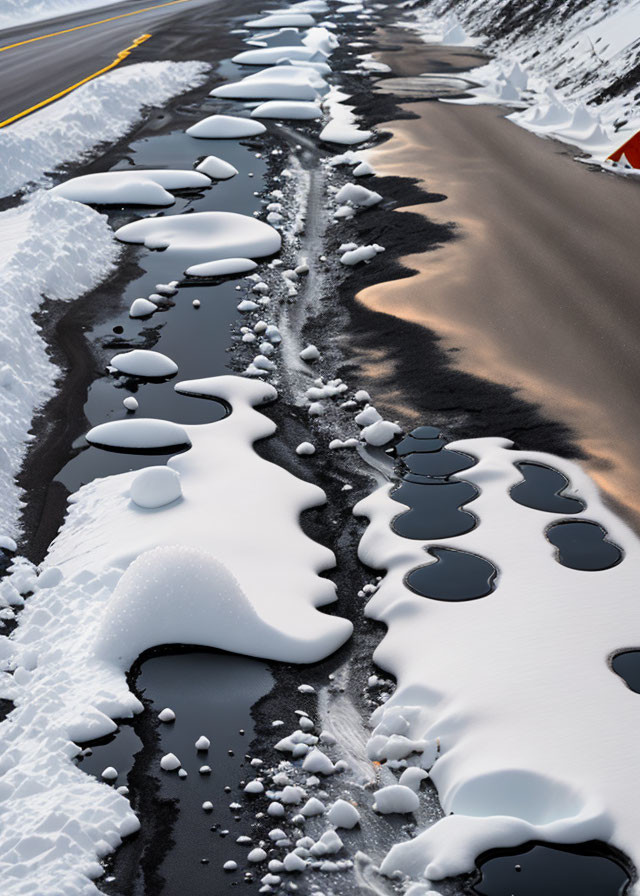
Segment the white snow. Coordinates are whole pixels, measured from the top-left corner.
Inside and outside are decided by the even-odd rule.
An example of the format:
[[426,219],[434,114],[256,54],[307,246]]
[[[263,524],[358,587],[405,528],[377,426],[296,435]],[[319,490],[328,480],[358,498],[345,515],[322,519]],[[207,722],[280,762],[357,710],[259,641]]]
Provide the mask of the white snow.
[[137,298],[132,303],[129,310],[129,316],[132,318],[139,318],[151,315],[156,311],[158,306],[153,302],[145,298]]
[[263,134],[266,129],[264,125],[247,118],[219,114],[215,114],[205,118],[188,128],[186,132],[193,137],[204,139],[240,139]]
[[369,208],[379,203],[382,199],[381,195],[358,184],[346,184],[336,193],[335,200],[339,203],[348,203],[357,207]]
[[170,708],[164,708],[158,715],[159,720],[163,722],[167,723],[175,721],[176,716],[174,711]]
[[290,120],[315,120],[322,117],[322,112],[318,105],[312,102],[289,100],[270,100],[261,104],[251,111],[252,118],[260,118]]
[[215,261],[202,263],[190,266],[186,270],[186,274],[190,276],[201,277],[217,277],[228,276],[233,274],[249,272],[255,270],[258,265],[253,260],[245,258],[225,258]]
[[59,370],[50,360],[39,330],[32,317],[41,304],[43,296],[58,300],[73,300],[94,287],[112,270],[118,251],[105,217],[90,208],[41,191],[16,208],[0,213],[0,303],[3,314],[3,324],[0,333],[0,520],[0,535],[17,536],[21,492],[14,481],[23,459],[29,440],[28,433],[34,411],[52,397]]
[[227,259],[264,257],[278,252],[281,247],[281,238],[277,231],[269,225],[252,217],[236,213],[218,211],[142,219],[120,227],[116,232],[116,237],[123,242],[144,244],[148,249],[163,249],[179,251],[193,259],[194,264]]
[[316,20],[308,13],[282,12],[267,15],[261,18],[252,20],[245,22],[245,27],[256,29],[283,28],[287,27],[296,28],[306,28],[316,25]]
[[212,90],[210,95],[222,98],[257,100],[262,99],[278,99],[312,101],[328,91],[328,84],[314,68],[291,64],[290,65],[274,66],[249,75],[239,81],[222,85]]
[[138,451],[146,450],[175,449],[179,447],[190,445],[190,439],[185,429],[179,425],[168,421],[149,418],[138,418],[134,419],[116,420],[94,426],[85,437],[90,444],[112,448],[118,448],[123,450],[132,449]]
[[324,128],[320,135],[320,139],[326,142],[348,145],[355,145],[366,141],[371,138],[373,132],[368,130],[361,129],[355,125],[345,123],[335,120],[331,120]]
[[182,496],[182,492],[179,474],[167,466],[157,466],[146,468],[137,474],[130,487],[130,497],[138,507],[152,509],[163,507],[177,500]]
[[[138,471],[95,480],[72,497],[67,518],[45,561],[40,588],[38,572],[25,561],[2,582],[4,591],[17,585],[32,592],[12,639],[0,637],[0,695],[16,703],[9,722],[1,724],[3,824],[0,830],[0,879],[20,882],[14,892],[39,893],[39,880],[52,881],[65,896],[96,893],[88,878],[100,875],[99,861],[139,826],[124,794],[84,773],[71,759],[79,751],[74,743],[115,732],[114,718],[128,718],[144,708],[129,690],[126,675],[130,662],[152,645],[180,642],[215,647],[288,662],[315,662],[337,648],[351,634],[351,623],[317,609],[335,600],[335,586],[318,574],[334,565],[333,553],[305,536],[299,524],[300,513],[327,500],[322,491],[258,456],[252,443],[273,433],[275,425],[253,407],[276,397],[275,389],[263,383],[228,376],[179,384],[180,393],[217,398],[230,404],[230,415],[214,423],[177,428],[192,442],[191,450],[170,460],[167,467],[180,475],[183,498],[154,511],[138,508],[129,496]],[[167,753],[161,762],[164,769],[181,769],[180,759]],[[303,790],[284,788],[283,801],[302,800]],[[269,507],[269,526],[255,508]],[[116,421],[105,426],[126,426],[137,421]],[[146,425],[173,426],[165,421],[146,421]]]
[[360,822],[360,814],[355,806],[343,799],[337,799],[330,809],[327,814],[328,821],[337,828],[352,829]]
[[[424,743],[421,761],[437,788],[446,816],[410,841],[393,846],[380,867],[385,875],[398,871],[416,881],[440,879],[473,869],[476,856],[490,848],[519,845],[532,839],[567,844],[597,839],[612,843],[640,865],[637,832],[640,822],[637,788],[639,759],[628,748],[640,735],[635,694],[609,669],[610,654],[635,641],[636,584],[640,567],[640,540],[603,504],[596,487],[577,464],[547,454],[513,450],[505,439],[476,439],[449,444],[449,448],[478,458],[477,465],[456,477],[473,483],[480,492],[472,507],[480,524],[467,534],[443,540],[446,547],[470,552],[489,559],[500,570],[495,591],[486,598],[459,603],[422,599],[402,583],[409,570],[425,564],[425,543],[396,535],[389,526],[399,509],[384,487],[361,502],[354,512],[371,520],[358,551],[363,562],[387,572],[367,607],[367,615],[386,624],[388,632],[375,653],[375,662],[398,679],[397,691],[372,716],[379,748],[394,736]],[[522,478],[515,462],[541,463],[563,472],[587,508],[571,517],[598,521],[625,553],[622,562],[606,571],[583,572],[560,565],[544,530],[563,516],[530,509],[515,502],[508,492]]]
[[314,445],[307,441],[306,441],[299,444],[296,449],[296,453],[300,456],[309,456],[315,454],[316,450]]
[[209,66],[200,62],[147,62],[124,66],[95,79],[53,104],[0,131],[0,196],[9,196],[31,182],[45,183],[49,181],[48,173],[65,163],[83,160],[100,144],[113,143],[127,133],[146,108],[162,104],[172,97],[202,83]]
[[[473,92],[479,101],[518,104],[527,110],[510,117],[518,124],[542,135],[553,136],[582,149],[602,163],[606,156],[640,128],[640,116],[637,111],[636,84],[632,77],[625,86],[624,79],[637,63],[637,43],[640,38],[640,2],[615,0],[605,5],[596,0],[563,11],[562,16],[543,16],[535,5],[525,8],[515,25],[496,39],[494,25],[501,22],[507,0],[481,5],[471,0],[463,0],[455,6],[466,31],[478,35],[476,39],[466,38],[465,45],[484,42],[497,58],[486,66],[474,70],[470,77],[479,80],[485,86]],[[448,19],[440,19],[448,10],[449,3],[438,0],[425,8],[413,11],[414,22],[427,41],[439,40]],[[592,126],[586,133],[570,121],[575,111],[582,117],[582,106],[587,106],[592,117]]]
[[352,266],[364,262],[369,262],[379,254],[386,250],[377,244],[372,245],[360,246],[347,251],[341,256],[340,261],[343,265]]
[[53,188],[52,192],[67,199],[89,204],[112,205],[136,205],[165,206],[172,205],[176,200],[170,191],[208,187],[211,183],[210,178],[198,171],[170,169],[128,169],[123,171],[118,170],[79,176],[66,181]]
[[375,792],[373,806],[374,810],[382,814],[398,813],[403,814],[415,812],[419,807],[419,800],[417,795],[414,790],[404,785],[398,784],[393,784],[384,787]]
[[205,158],[196,166],[196,170],[203,173],[212,179],[221,180],[229,179],[238,174],[238,170],[234,166],[222,159],[212,155],[210,155]]
[[163,756],[160,763],[161,767],[164,771],[174,771],[180,768],[181,763],[177,756],[172,753],[168,753]]
[[134,349],[124,353],[120,353],[112,357],[110,364],[116,371],[132,376],[154,378],[172,376],[178,372],[178,366],[172,359],[160,352],[153,350]]
[[310,344],[300,351],[299,356],[303,361],[307,362],[311,362],[320,359],[320,353],[316,346],[312,344]]

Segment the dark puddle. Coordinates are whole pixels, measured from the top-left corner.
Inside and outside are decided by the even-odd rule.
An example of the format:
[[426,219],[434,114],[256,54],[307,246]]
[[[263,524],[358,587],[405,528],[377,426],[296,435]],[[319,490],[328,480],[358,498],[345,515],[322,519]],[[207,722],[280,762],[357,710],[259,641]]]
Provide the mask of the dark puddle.
[[402,537],[428,541],[461,535],[473,529],[477,523],[475,515],[463,509],[463,505],[475,499],[478,495],[478,491],[471,483],[463,481],[455,481],[444,483],[434,482],[427,479],[419,483],[405,479],[391,494],[392,499],[408,506],[409,510],[401,514],[392,521],[392,529]]
[[640,695],[640,649],[630,649],[621,652],[614,656],[611,662],[611,669],[624,680],[629,689]]
[[471,457],[452,450],[444,450],[433,453],[416,453],[405,455],[402,460],[409,473],[436,479],[445,479],[455,473],[460,472],[475,465],[477,461]]
[[571,896],[619,896],[626,892],[630,879],[628,872],[613,851],[598,843],[588,843],[575,846],[561,846],[533,843],[508,850],[492,851],[479,858],[478,865],[481,879],[473,885],[471,892],[483,896]]
[[396,453],[401,457],[415,452],[438,452],[445,446],[446,442],[442,437],[418,438],[408,435],[395,446]]
[[467,601],[481,598],[489,594],[494,590],[497,571],[493,564],[478,555],[448,548],[430,548],[428,553],[436,558],[436,562],[413,570],[406,576],[406,584],[413,591],[424,597],[442,601]]
[[523,476],[523,481],[512,487],[510,493],[513,500],[522,505],[538,510],[566,514],[577,513],[585,509],[586,505],[583,501],[561,494],[570,484],[566,476],[554,469],[541,464],[528,462],[522,462],[515,465]]
[[569,520],[555,523],[546,530],[546,537],[557,549],[557,561],[563,565],[573,569],[585,571],[597,571],[611,568],[621,561],[623,555],[621,549],[607,539],[606,530],[599,524],[584,520]]
[[[253,705],[270,691],[274,680],[265,662],[215,651],[181,651],[177,649],[143,656],[130,673],[136,693],[145,704],[145,712],[107,741],[92,745],[92,754],[82,759],[81,768],[99,777],[106,766],[114,766],[120,774],[114,786],[130,782],[133,805],[139,811],[139,794],[154,794],[141,815],[143,830],[124,843],[100,888],[108,893],[129,894],[143,892],[161,896],[215,893],[242,882],[242,870],[233,875],[222,870],[223,863],[232,859],[245,868],[248,848],[235,842],[239,835],[251,835],[252,816],[246,812],[247,798],[240,793],[239,782],[259,775],[245,757],[255,732],[251,712]],[[171,751],[178,757],[187,773],[186,779],[160,770],[160,758]],[[157,714],[167,706],[176,713],[175,723],[160,723]],[[195,741],[203,734],[212,741],[207,752],[196,752]],[[214,803],[211,813],[201,809],[205,800]],[[243,802],[242,810],[231,810],[230,803]],[[200,766],[209,765],[211,774],[199,774]],[[138,735],[145,743],[141,753]],[[149,775],[156,786],[148,787]]]
[[[236,308],[243,295],[237,288],[243,282],[241,278],[205,282],[183,277],[183,271],[194,259],[175,251],[151,251],[135,246],[124,248],[124,253],[134,253],[140,273],[125,286],[119,316],[98,322],[87,335],[106,365],[114,354],[136,348],[153,349],[166,354],[179,365],[177,377],[162,382],[110,375],[97,378],[90,387],[84,409],[88,429],[106,421],[138,417],[159,418],[182,424],[210,423],[220,419],[227,413],[222,403],[176,393],[174,386],[177,381],[229,374],[230,332],[241,316]],[[126,157],[114,167],[121,170],[130,167],[171,167],[191,169],[197,160],[212,153],[237,167],[239,174],[229,180],[213,182],[211,188],[190,196],[182,195],[161,215],[173,215],[193,211],[224,210],[250,215],[264,208],[256,193],[264,190],[267,167],[265,158],[255,158],[265,146],[230,140],[202,140],[193,138],[181,131],[143,139],[132,144]],[[151,453],[110,452],[88,445],[83,435],[73,446],[77,453],[55,478],[71,492],[95,478],[164,462],[175,452]],[[134,299],[155,293],[156,284],[164,284],[178,279],[180,285],[176,295],[157,300],[160,309],[149,318],[130,319],[127,311]],[[116,229],[133,217],[131,209],[110,212],[111,225]],[[133,414],[125,409],[122,402],[130,394],[139,401],[139,409]],[[193,299],[200,300],[200,308],[193,308]],[[152,208],[146,214],[158,214]]]

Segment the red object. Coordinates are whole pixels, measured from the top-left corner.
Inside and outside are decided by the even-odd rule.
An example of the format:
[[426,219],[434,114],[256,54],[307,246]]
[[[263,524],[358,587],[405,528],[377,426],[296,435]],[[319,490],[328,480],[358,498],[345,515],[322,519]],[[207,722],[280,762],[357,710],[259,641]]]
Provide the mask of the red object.
[[640,132],[637,132],[609,156],[608,160],[619,162],[623,154],[631,168],[640,168]]

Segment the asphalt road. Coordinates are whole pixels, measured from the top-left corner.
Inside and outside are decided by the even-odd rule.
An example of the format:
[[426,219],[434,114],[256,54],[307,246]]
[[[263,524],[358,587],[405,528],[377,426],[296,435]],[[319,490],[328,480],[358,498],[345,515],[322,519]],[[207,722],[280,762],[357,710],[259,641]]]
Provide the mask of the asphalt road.
[[[7,119],[76,83],[111,63],[117,55],[142,34],[151,33],[150,40],[134,51],[127,61],[134,62],[153,57],[158,38],[188,19],[201,16],[208,6],[213,12],[221,0],[193,0],[161,6],[162,0],[126,0],[85,12],[28,24],[21,27],[0,31],[0,82],[4,86],[0,96],[0,123]],[[17,46],[11,45],[42,36],[41,40]],[[79,27],[104,20],[112,19],[89,27]],[[68,29],[79,29],[60,34],[54,33]],[[161,58],[172,58],[164,53]]]
[[[407,279],[369,287],[357,296],[367,306],[423,325],[442,336],[445,347],[458,349],[454,356],[460,369],[518,389],[522,397],[541,406],[546,415],[571,427],[582,450],[588,455],[587,466],[602,488],[640,524],[640,261],[636,223],[640,218],[640,183],[595,170],[574,160],[577,151],[551,140],[541,139],[505,120],[503,110],[486,106],[465,106],[426,100],[405,106],[419,117],[385,124],[394,137],[373,153],[372,161],[379,174],[419,177],[429,191],[446,194],[446,200],[414,208],[435,222],[454,222],[459,237],[432,251],[403,259],[418,275]],[[425,46],[417,37],[401,31],[403,42],[380,56],[402,77],[470,66],[469,52]]]

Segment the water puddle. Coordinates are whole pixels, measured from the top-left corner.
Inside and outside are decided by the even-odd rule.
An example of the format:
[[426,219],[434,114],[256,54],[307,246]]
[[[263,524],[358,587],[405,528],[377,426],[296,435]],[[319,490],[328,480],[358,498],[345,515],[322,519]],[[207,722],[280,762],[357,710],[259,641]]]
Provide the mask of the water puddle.
[[597,523],[584,520],[569,520],[556,523],[546,530],[546,537],[557,549],[557,561],[563,565],[573,569],[587,571],[598,571],[611,568],[622,560],[622,550],[607,539],[606,530]]
[[[90,387],[84,410],[89,428],[111,420],[151,417],[183,424],[209,423],[223,418],[227,412],[221,402],[177,394],[173,385],[180,380],[228,374],[232,328],[238,324],[239,278],[205,282],[183,276],[183,271],[192,261],[178,252],[155,251],[126,247],[124,253],[136,259],[138,274],[123,287],[121,309],[116,316],[99,321],[86,335],[106,364],[115,354],[138,348],[158,350],[172,358],[180,370],[175,378],[161,382],[120,375],[107,375],[97,378]],[[159,214],[172,215],[212,210],[233,211],[252,216],[263,208],[258,194],[264,189],[267,166],[257,142],[195,139],[181,130],[136,141],[129,148],[126,157],[113,167],[117,170],[132,167],[170,167],[191,169],[197,160],[211,154],[226,160],[238,170],[238,175],[226,181],[213,182],[210,189],[178,197],[175,204]],[[134,470],[166,461],[174,452],[153,453],[109,452],[87,444],[83,435],[73,446],[76,453],[55,478],[71,492],[97,477]],[[160,309],[148,318],[131,319],[127,312],[134,299],[155,294],[157,285],[179,280],[177,294],[156,300]],[[130,210],[106,210],[115,229],[135,217]],[[125,409],[122,400],[133,395],[140,405],[134,415]],[[157,214],[157,210],[137,210],[137,215]],[[199,307],[192,305],[197,298]]]
[[465,95],[471,88],[479,86],[478,83],[464,77],[434,73],[409,77],[387,78],[376,83],[374,88],[376,92],[419,100],[428,100],[443,97],[460,97]]
[[402,537],[427,541],[462,535],[474,528],[476,524],[476,518],[474,514],[462,509],[462,505],[474,500],[478,495],[477,489],[467,481],[455,481],[443,483],[425,479],[421,483],[405,479],[391,494],[392,499],[408,506],[410,509],[396,517],[392,523],[392,530]]
[[619,896],[626,892],[630,879],[628,873],[620,862],[603,845],[594,843],[575,846],[559,846],[533,843],[510,850],[489,852],[479,860],[480,880],[472,887],[472,892],[481,896],[568,896],[575,893],[581,896]]
[[640,695],[640,650],[634,650],[630,649],[618,653],[613,659],[611,663],[612,670],[624,680],[629,689]]
[[[239,797],[238,782],[256,776],[246,757],[255,731],[251,713],[253,705],[271,689],[274,680],[265,662],[215,651],[175,651],[144,656],[132,670],[135,692],[145,704],[145,713],[130,725],[122,725],[114,737],[91,745],[92,753],[81,760],[82,769],[99,777],[106,766],[113,766],[120,772],[115,786],[127,783],[127,777],[139,780],[141,775],[151,775],[157,787],[144,786],[147,801],[142,818],[143,825],[154,826],[152,839],[161,838],[160,861],[156,861],[158,854],[141,832],[128,840],[115,856],[101,888],[108,893],[152,893],[156,896],[215,893],[244,881],[222,870],[225,862],[232,859],[245,868],[248,846],[235,843],[239,835],[251,836],[252,815],[247,813],[247,799],[240,810],[229,807]],[[160,758],[171,751],[179,758],[187,777],[160,770]],[[168,724],[158,721],[158,713],[167,706],[175,712],[176,720]],[[195,742],[203,734],[211,741],[208,751],[196,751]],[[135,785],[130,792],[134,808],[139,806]],[[139,731],[145,745],[143,753],[134,728]],[[210,800],[213,810],[204,812],[202,804]],[[201,775],[199,768],[208,766],[211,772]]]
[[538,510],[566,514],[577,513],[585,509],[585,503],[578,499],[561,494],[570,484],[566,476],[554,469],[538,463],[523,462],[515,464],[523,477],[523,481],[512,487],[510,493],[513,500],[520,504]]
[[407,575],[406,583],[409,588],[424,597],[444,601],[466,601],[481,598],[489,594],[494,590],[497,571],[493,564],[478,555],[448,548],[430,548],[428,553],[436,558],[436,562],[413,570]]

